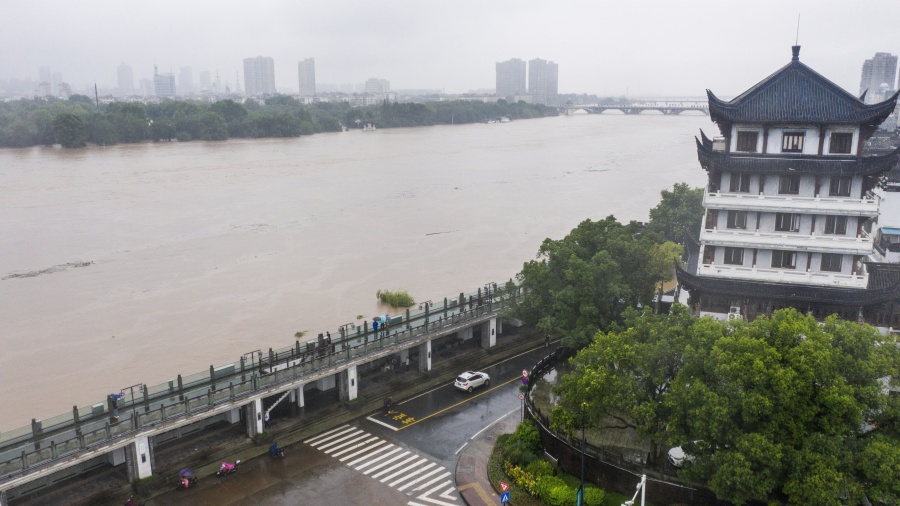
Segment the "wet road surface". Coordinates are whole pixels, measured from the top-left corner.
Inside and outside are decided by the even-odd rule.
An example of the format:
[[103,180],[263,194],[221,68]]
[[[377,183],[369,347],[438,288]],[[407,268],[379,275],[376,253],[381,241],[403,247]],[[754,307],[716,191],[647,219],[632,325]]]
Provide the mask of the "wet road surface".
[[528,369],[548,351],[542,348],[518,356],[485,369],[491,379],[490,385],[470,393],[457,390],[449,384],[395,405],[390,411],[379,411],[352,424],[335,427],[307,439],[301,444],[287,447],[285,459],[260,458],[241,464],[239,472],[225,478],[211,477],[200,480],[197,488],[170,493],[147,502],[147,506],[168,505],[273,505],[320,504],[438,506],[462,505],[453,476],[458,454],[473,437],[505,416],[520,417],[521,401],[517,396],[523,369]]

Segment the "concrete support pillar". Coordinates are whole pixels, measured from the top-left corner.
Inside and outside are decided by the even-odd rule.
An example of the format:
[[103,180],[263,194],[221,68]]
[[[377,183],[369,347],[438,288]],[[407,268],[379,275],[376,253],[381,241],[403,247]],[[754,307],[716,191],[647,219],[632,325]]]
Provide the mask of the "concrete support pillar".
[[418,355],[418,359],[419,365],[418,364],[419,371],[424,372],[430,371],[432,367],[432,350],[431,339],[419,345]]
[[409,357],[409,349],[405,349],[400,351],[399,357],[400,363],[401,365],[406,364],[407,361]]
[[245,418],[247,435],[250,437],[256,436],[264,431],[263,422],[263,412],[262,399],[257,399],[245,405],[246,418]]
[[481,336],[481,346],[486,349],[491,348],[496,345],[496,319],[492,318],[483,324],[482,323]]
[[139,437],[125,447],[125,454],[129,481],[133,482],[139,479],[147,478],[152,475],[153,459],[152,445],[148,437]]
[[232,424],[238,423],[240,420],[240,408],[235,408],[226,412],[224,417],[226,421]]
[[464,341],[472,338],[473,336],[473,329],[472,327],[468,327],[458,331],[458,336],[460,340]]
[[341,402],[347,402],[355,400],[358,394],[358,382],[357,367],[353,365],[339,373],[339,379],[340,387],[339,394]]
[[125,448],[123,447],[115,450],[107,454],[107,458],[110,465],[117,466],[126,463],[126,455]]
[[303,385],[298,387],[291,390],[291,395],[290,402],[301,408],[305,407],[305,398],[304,394]]

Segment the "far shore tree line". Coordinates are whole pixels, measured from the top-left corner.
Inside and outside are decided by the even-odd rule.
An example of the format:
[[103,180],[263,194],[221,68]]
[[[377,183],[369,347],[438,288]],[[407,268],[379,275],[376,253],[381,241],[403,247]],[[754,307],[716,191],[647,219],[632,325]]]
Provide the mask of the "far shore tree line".
[[371,123],[378,128],[405,127],[473,123],[504,116],[513,119],[524,119],[558,115],[556,108],[522,102],[508,103],[504,100],[491,103],[464,101],[430,102],[425,104],[384,102],[380,105],[353,107],[347,102],[326,102],[304,105],[291,96],[277,95],[259,101],[251,99],[241,103],[228,99],[211,103],[189,100],[165,100],[159,103],[115,102],[97,107],[88,96],[74,95],[66,100],[25,99],[0,103],[0,147],[21,147],[58,144],[67,148],[78,148],[91,144],[100,146],[151,141],[192,140],[218,141],[234,138],[295,137],[323,132],[338,132]]
[[655,314],[653,297],[661,281],[671,279],[675,257],[680,258],[689,233],[696,239],[703,213],[702,190],[679,183],[670,191],[665,189],[647,224],[619,223],[613,216],[597,221],[585,220],[561,240],[544,240],[536,259],[525,263],[517,278],[525,289],[511,314],[542,331],[562,336],[564,345],[578,351],[570,361],[571,372],[563,376],[555,390],[560,400],[549,417],[552,428],[571,434],[580,433],[583,412],[587,426],[601,431],[633,429],[652,443],[651,462],[664,464],[666,448],[693,442],[693,460],[678,471],[685,480],[706,484],[720,499],[736,504],[750,503],[839,505],[864,503],[864,496],[876,504],[900,504],[900,397],[889,394],[887,382],[900,378],[900,352],[895,336],[882,336],[877,329],[831,316],[823,322],[789,308],[750,322],[694,318],[687,307],[675,303],[668,314]]

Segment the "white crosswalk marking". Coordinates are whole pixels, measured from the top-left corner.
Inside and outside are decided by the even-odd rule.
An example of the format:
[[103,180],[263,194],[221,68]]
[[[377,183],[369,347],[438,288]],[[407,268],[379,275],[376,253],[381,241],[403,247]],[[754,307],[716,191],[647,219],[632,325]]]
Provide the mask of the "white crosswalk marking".
[[458,506],[463,504],[454,485],[449,471],[429,458],[395,445],[354,426],[343,425],[303,441],[308,445],[339,460],[357,471],[410,496],[407,506]]

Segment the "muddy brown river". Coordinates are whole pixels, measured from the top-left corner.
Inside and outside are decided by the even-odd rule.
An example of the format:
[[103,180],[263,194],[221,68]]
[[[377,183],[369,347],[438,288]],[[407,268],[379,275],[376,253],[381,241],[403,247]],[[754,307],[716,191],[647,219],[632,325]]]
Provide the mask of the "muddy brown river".
[[584,219],[614,215],[621,220],[646,220],[661,190],[683,180],[697,187],[705,182],[692,139],[701,126],[711,135],[714,127],[706,116],[619,115],[607,113],[485,124],[322,134],[302,138],[129,145],[71,150],[46,147],[0,151],[0,432],[103,400],[107,394],[138,383],[151,385],[234,361],[244,352],[291,345],[298,330],[313,335],[388,311],[374,298],[378,289],[403,289],[422,301],[474,290],[488,282],[509,280],[535,254],[543,238],[560,238]]

